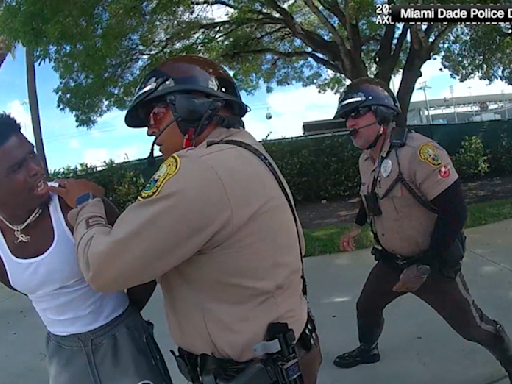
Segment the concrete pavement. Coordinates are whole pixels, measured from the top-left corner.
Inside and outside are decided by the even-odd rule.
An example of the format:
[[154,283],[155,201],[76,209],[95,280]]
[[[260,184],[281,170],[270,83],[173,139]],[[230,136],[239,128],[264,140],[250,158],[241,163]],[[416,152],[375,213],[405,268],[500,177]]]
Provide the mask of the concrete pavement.
[[[310,304],[316,317],[322,344],[324,360],[320,375],[319,384],[337,384],[410,383],[475,384],[508,383],[503,370],[490,354],[478,345],[463,340],[428,306],[412,295],[406,295],[393,303],[385,310],[386,323],[380,344],[382,360],[377,364],[341,370],[331,365],[335,356],[357,346],[355,303],[366,277],[374,262],[368,250],[349,253],[315,257],[306,259],[306,273],[309,284]],[[468,251],[463,269],[471,292],[478,305],[491,317],[499,320],[512,336],[512,219],[487,226],[468,230]],[[0,383],[47,384],[45,360],[45,330],[27,298],[0,287]],[[155,323],[156,337],[165,353],[175,384],[187,383],[178,372],[172,357],[167,351],[175,347],[167,332],[161,305],[161,294],[158,290],[143,313]]]

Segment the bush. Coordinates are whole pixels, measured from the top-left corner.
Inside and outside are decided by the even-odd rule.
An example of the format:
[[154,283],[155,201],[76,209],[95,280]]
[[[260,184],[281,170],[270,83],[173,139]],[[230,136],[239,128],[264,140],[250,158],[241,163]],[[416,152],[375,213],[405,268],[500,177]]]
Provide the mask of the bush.
[[314,138],[300,138],[283,141],[272,141],[263,143],[264,147],[276,163],[288,183],[296,201],[309,202],[332,199],[338,199],[344,196],[352,196],[358,193],[360,182],[358,167],[359,150],[355,148],[346,136],[326,136]]
[[[334,200],[349,196],[357,196],[360,183],[358,161],[361,151],[353,146],[348,136],[331,135],[322,137],[306,137],[283,140],[264,141],[263,146],[274,160],[288,183],[296,202],[317,202],[323,200]],[[160,156],[153,167],[148,167],[145,159],[117,164],[111,161],[99,167],[82,164],[73,168],[69,167],[51,172],[51,178],[64,177],[82,177],[92,180],[105,188],[107,197],[122,209],[135,200],[151,176],[155,173],[162,161]],[[482,140],[474,135],[468,135],[463,139],[459,149],[452,157],[454,165],[463,181],[474,180],[486,175],[499,176],[512,175],[512,137],[492,130],[492,136],[488,135],[484,146]],[[444,141],[439,141],[440,145],[444,147]]]
[[481,139],[475,136],[467,137],[462,141],[460,148],[452,158],[454,166],[462,180],[467,181],[478,179],[485,175],[489,170],[489,165],[488,158]]
[[504,133],[500,135],[500,139],[497,144],[485,150],[488,157],[489,166],[490,170],[489,174],[496,177],[501,176],[512,175],[512,137]]
[[105,162],[101,170],[96,166],[91,166],[83,163],[78,166],[73,168],[67,167],[50,173],[49,179],[52,180],[59,178],[84,178],[92,181],[105,188],[105,194],[120,211],[124,210],[128,205],[136,200],[141,190],[145,187],[146,181],[140,172],[136,172],[133,168],[123,163],[116,164],[112,159],[109,162]]

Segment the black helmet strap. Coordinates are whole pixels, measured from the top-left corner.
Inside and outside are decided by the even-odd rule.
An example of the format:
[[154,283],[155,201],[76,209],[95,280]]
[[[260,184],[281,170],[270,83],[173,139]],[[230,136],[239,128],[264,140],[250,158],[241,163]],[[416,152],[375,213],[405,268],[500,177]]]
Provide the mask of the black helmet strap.
[[384,133],[385,133],[386,127],[393,121],[394,117],[394,112],[388,108],[380,106],[373,106],[372,109],[376,117],[376,121],[381,127],[378,133],[375,138],[366,149],[371,149],[375,147]]
[[171,122],[164,127],[155,138],[148,159],[149,166],[154,165],[153,149],[156,141],[170,125],[176,122],[180,131],[185,138],[186,146],[194,146],[196,138],[201,135],[213,121],[219,126],[227,128],[244,128],[242,118],[234,116],[222,116],[218,114],[221,107],[225,105],[225,101],[219,98],[209,98],[196,96],[186,93],[182,94],[172,94],[167,96],[166,100],[171,109],[174,117]]
[[379,132],[374,139],[369,145],[366,149],[369,149],[367,150],[374,148],[377,144],[379,140],[382,136],[384,132],[384,127],[381,125]]

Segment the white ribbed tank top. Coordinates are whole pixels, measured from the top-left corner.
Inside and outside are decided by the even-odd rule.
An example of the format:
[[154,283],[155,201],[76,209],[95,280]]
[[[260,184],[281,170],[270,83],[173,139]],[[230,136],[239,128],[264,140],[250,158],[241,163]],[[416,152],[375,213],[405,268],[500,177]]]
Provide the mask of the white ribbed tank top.
[[57,335],[66,335],[86,332],[97,328],[107,323],[120,314],[127,308],[129,301],[125,292],[113,293],[101,293],[93,290],[84,279],[77,262],[73,236],[66,224],[57,195],[52,194],[49,209],[54,232],[54,240],[49,249],[43,254],[31,259],[23,259],[17,258],[11,254],[3,236],[0,231],[0,256],[3,260],[10,283],[14,288],[28,296],[48,331]]

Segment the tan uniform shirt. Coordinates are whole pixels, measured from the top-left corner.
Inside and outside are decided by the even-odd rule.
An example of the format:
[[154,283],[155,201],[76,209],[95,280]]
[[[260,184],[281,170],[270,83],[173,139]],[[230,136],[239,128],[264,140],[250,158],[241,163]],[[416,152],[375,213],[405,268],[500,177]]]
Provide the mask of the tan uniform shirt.
[[[142,193],[143,198],[129,206],[118,219],[113,228],[106,226],[103,204],[98,198],[71,212],[70,219],[74,226],[79,264],[87,281],[96,290],[114,292],[156,279],[161,283],[169,330],[177,345],[194,354],[205,353],[242,361],[253,358],[253,346],[264,339],[264,333],[269,323],[275,321],[288,322],[298,338],[307,320],[307,303],[302,293],[300,249],[293,217],[283,194],[272,174],[262,162],[248,150],[231,145],[215,145],[208,148],[204,142],[198,147],[182,151],[167,160]],[[249,143],[264,151],[262,146],[246,131],[217,128],[207,140],[218,140],[227,137]],[[302,246],[304,241],[300,228]]]
[[[373,181],[377,172],[376,192],[380,199],[397,176],[398,172],[398,160],[404,177],[414,189],[430,201],[452,184],[459,177],[446,151],[435,142],[426,137],[414,132],[409,132],[405,147],[398,148],[397,153],[393,150],[389,153],[388,161],[382,161],[382,166],[378,170],[378,160],[375,164],[367,150],[363,151],[359,161],[361,177],[361,195],[365,195],[371,191]],[[425,251],[428,247],[436,218],[435,214],[429,211],[419,203],[411,193],[407,191],[402,183],[398,183],[384,199],[378,201],[382,214],[374,218],[376,231],[379,239],[385,249],[401,256],[413,256]],[[385,155],[390,147],[390,141],[387,140],[380,154]]]

